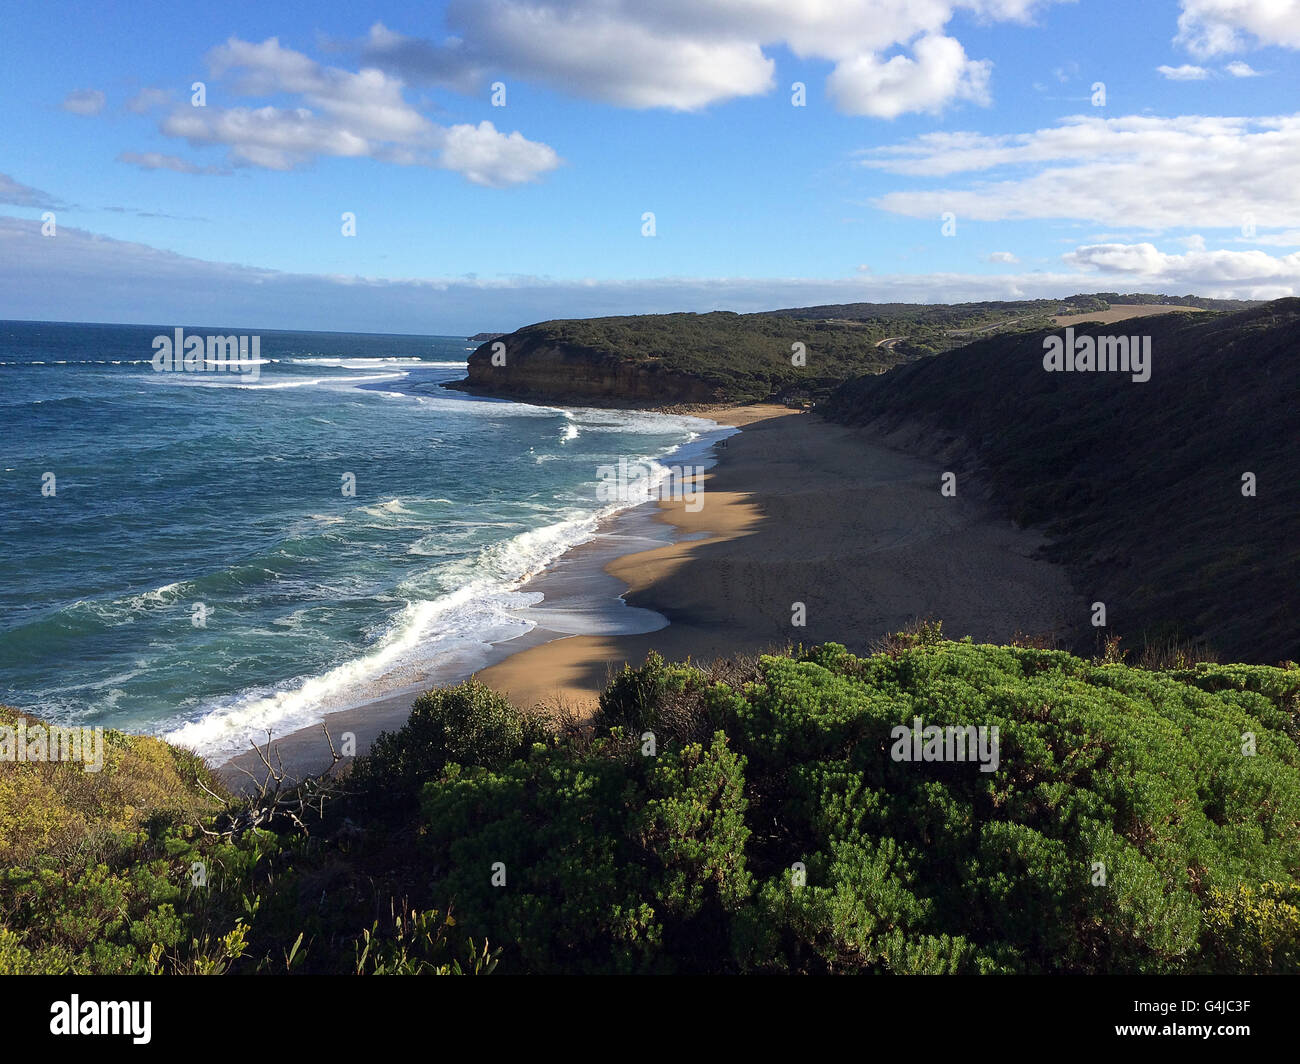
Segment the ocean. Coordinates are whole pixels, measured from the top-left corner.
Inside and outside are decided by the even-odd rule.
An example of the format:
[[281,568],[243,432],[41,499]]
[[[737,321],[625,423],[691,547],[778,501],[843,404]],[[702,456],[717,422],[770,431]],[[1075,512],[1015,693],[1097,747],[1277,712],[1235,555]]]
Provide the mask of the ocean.
[[[58,724],[110,727],[164,736],[219,762],[260,739],[318,722],[325,714],[434,677],[452,683],[484,665],[494,645],[533,630],[540,595],[520,586],[570,547],[592,538],[601,520],[651,494],[668,461],[701,452],[720,432],[713,422],[689,416],[552,407],[477,398],[440,386],[463,377],[471,343],[461,337],[349,334],[185,327],[185,335],[233,334],[259,337],[257,369],[243,373],[156,371],[154,337],[173,337],[176,326],[62,324],[0,321],[0,543],[0,701]],[[598,466],[648,461],[651,471],[628,499],[609,503],[598,498]]]

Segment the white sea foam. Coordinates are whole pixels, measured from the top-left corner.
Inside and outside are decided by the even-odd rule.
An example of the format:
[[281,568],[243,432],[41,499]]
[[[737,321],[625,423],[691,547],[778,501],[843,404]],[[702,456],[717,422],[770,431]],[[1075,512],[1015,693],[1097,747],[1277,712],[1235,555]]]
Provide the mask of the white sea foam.
[[462,567],[469,578],[455,591],[432,599],[408,601],[371,651],[316,676],[298,678],[276,688],[255,688],[207,709],[201,718],[180,725],[166,734],[168,741],[185,745],[216,761],[246,750],[251,739],[263,737],[269,728],[278,736],[320,720],[325,713],[364,701],[377,691],[398,690],[424,681],[435,665],[453,657],[464,662],[485,662],[491,644],[525,634],[536,625],[519,612],[542,599],[541,594],[520,591],[518,586],[577,543],[590,538],[597,524],[596,515],[582,514],[486,547],[473,562]]
[[340,357],[295,357],[284,360],[290,363],[296,364],[348,369],[364,369],[387,365],[417,366],[435,368],[467,368],[468,362],[444,361],[430,361],[415,357],[350,358]]
[[[200,717],[177,722],[164,738],[192,748],[212,760],[223,760],[248,749],[250,740],[264,741],[268,730],[279,736],[320,721],[328,713],[432,682],[452,682],[487,664],[492,645],[528,633],[539,623],[527,608],[541,602],[542,595],[520,588],[572,547],[592,539],[602,519],[653,497],[656,484],[670,472],[660,456],[639,459],[651,471],[641,484],[645,492],[594,510],[573,508],[562,512],[560,519],[481,548],[472,556],[439,567],[436,579],[457,589],[438,595],[420,584],[430,573],[414,576],[397,589],[405,603],[367,652],[314,676],[302,676],[271,687],[257,687],[200,708]],[[553,416],[558,412],[585,429],[590,420],[608,431],[651,431],[657,414],[531,408]],[[675,417],[676,427],[690,434],[688,443],[669,452],[675,461],[728,431],[709,432],[710,441],[699,440],[703,433],[720,428],[706,419]],[[398,498],[361,509],[370,515],[410,513]],[[519,404],[484,406],[485,416],[533,416]],[[407,553],[447,555],[446,549],[425,552],[415,545]],[[659,432],[674,427],[659,420]],[[457,522],[439,525],[445,530]]]
[[361,507],[361,512],[377,517],[386,514],[414,514],[414,512],[406,508],[399,499],[393,499],[383,503]]
[[158,375],[155,379],[177,386],[255,390],[272,390],[322,385],[364,382],[375,382],[401,379],[406,373],[388,373],[364,376],[342,377],[291,378],[272,380],[262,380],[255,383],[242,383],[236,375],[224,380],[209,380],[193,379],[203,374],[177,375]]

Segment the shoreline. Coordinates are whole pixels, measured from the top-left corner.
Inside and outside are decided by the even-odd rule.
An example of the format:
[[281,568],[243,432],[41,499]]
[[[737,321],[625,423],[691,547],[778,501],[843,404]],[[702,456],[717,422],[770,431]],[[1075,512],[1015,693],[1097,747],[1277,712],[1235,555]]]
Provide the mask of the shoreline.
[[[977,642],[1007,642],[1018,632],[1070,640],[1079,629],[1068,618],[1084,614],[1065,569],[1038,556],[1046,537],[1018,527],[995,510],[981,486],[966,478],[959,499],[940,496],[941,461],[877,435],[782,407],[750,408],[744,429],[707,477],[702,511],[688,514],[680,501],[659,503],[658,518],[679,533],[673,544],[611,560],[605,570],[626,584],[625,602],[667,615],[670,627],[648,635],[576,636],[524,650],[479,672],[476,677],[527,710],[562,703],[579,712],[593,709],[611,671],[642,664],[652,649],[669,661],[691,659],[700,663],[735,654],[757,654],[795,644],[842,643],[855,653],[869,652],[874,642],[927,616],[943,621],[949,638],[971,637]],[[795,604],[803,603],[804,625],[794,625]]]
[[[483,645],[487,660],[477,668],[432,666],[420,680],[321,714],[323,720],[271,736],[271,764],[283,763],[287,779],[324,771],[332,762],[330,739],[336,748],[341,746],[340,736],[347,731],[354,735],[357,754],[364,753],[381,732],[396,730],[406,722],[414,698],[431,688],[462,682],[506,658],[530,648],[585,632],[620,633],[650,633],[667,627],[669,620],[655,611],[626,603],[621,596],[626,586],[606,571],[606,564],[623,555],[652,549],[672,541],[672,529],[657,520],[653,501],[632,505],[600,519],[591,538],[575,545],[518,586],[520,591],[543,593],[544,600],[519,612],[537,626],[517,637]],[[731,426],[710,416],[713,408],[695,407],[689,410],[667,409],[655,412],[685,414],[716,422],[697,437],[678,446],[658,460],[669,465],[686,461],[713,465],[716,444]],[[266,767],[252,749],[253,736],[244,752],[210,764],[227,785],[237,789],[249,786],[248,772],[265,779]],[[267,738],[263,732],[256,740],[265,751]],[[330,729],[328,741],[321,725]]]
[[[699,411],[699,415],[740,430],[724,447],[711,446],[716,462],[705,475],[704,506],[690,514],[681,500],[642,504],[607,518],[593,539],[572,548],[521,587],[546,595],[530,615],[545,618],[527,634],[492,646],[493,661],[472,675],[526,710],[590,712],[612,671],[641,664],[651,649],[671,661],[758,653],[792,643],[840,642],[861,653],[875,640],[924,616],[942,619],[951,637],[972,636],[976,642],[1006,641],[1017,632],[1063,634],[1074,630],[1065,619],[1081,609],[1063,568],[1036,557],[1046,539],[999,516],[970,482],[957,499],[940,497],[938,460],[896,450],[880,438],[794,409],[768,404]],[[336,746],[342,731],[354,732],[360,754],[381,731],[402,727],[414,698],[427,683],[325,715]],[[329,749],[319,724],[272,739],[289,775],[317,772],[330,765]],[[252,749],[217,769],[232,786],[247,779],[238,769],[266,773]],[[602,583],[620,606],[590,617],[593,583]],[[633,611],[622,618],[646,627],[613,626],[622,608]],[[799,601],[806,612],[804,627],[791,623]]]

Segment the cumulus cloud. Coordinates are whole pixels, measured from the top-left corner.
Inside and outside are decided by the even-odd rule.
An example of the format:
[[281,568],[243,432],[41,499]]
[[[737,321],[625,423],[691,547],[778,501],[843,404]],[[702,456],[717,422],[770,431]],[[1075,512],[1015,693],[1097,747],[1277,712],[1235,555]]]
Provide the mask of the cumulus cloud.
[[915,59],[900,55],[883,62],[873,55],[861,56],[838,65],[828,80],[828,92],[839,108],[846,113],[891,119],[907,112],[936,111],[953,100],[964,99],[985,105],[989,103],[988,84],[992,63],[968,59],[960,42],[948,37],[928,36],[919,40],[914,47]]
[[1020,261],[1018,257],[1012,253],[1008,252],[994,252],[987,256],[986,261],[990,263],[1007,264],[1016,264]]
[[475,183],[491,186],[504,186],[529,180],[538,173],[554,169],[559,163],[558,155],[549,146],[529,141],[517,132],[507,135],[497,131],[491,122],[483,121],[476,126],[467,124],[454,125],[445,131],[439,165],[460,173]]
[[1284,256],[1275,256],[1263,251],[1201,250],[1190,249],[1180,254],[1162,252],[1150,243],[1124,244],[1115,243],[1082,246],[1062,257],[1067,264],[1075,267],[1150,281],[1155,279],[1178,288],[1194,287],[1199,290],[1268,291],[1289,295],[1300,289],[1300,252]]
[[839,109],[850,114],[889,117],[911,111],[934,111],[953,101],[987,102],[990,62],[968,58],[961,43],[944,31],[956,14],[972,14],[986,22],[1028,22],[1038,10],[1059,0],[839,0],[835,3],[791,4],[784,0],[661,0],[655,4],[624,0],[453,0],[446,14],[452,36],[440,41],[407,37],[377,22],[360,45],[364,61],[413,82],[457,86],[480,85],[490,76],[505,75],[545,83],[558,90],[625,107],[694,111],[718,102],[765,93],[775,87],[775,62],[763,49],[782,45],[799,58],[832,62],[828,90]]
[[1251,46],[1272,45],[1300,49],[1300,0],[1182,0],[1176,41],[1200,58],[1241,51]]
[[1300,203],[1293,191],[1300,186],[1300,115],[1270,117],[1123,117],[1071,116],[1055,126],[1023,134],[987,135],[970,132],[938,132],[861,153],[862,164],[885,172],[934,178],[968,175],[964,184],[938,189],[917,188],[887,193],[871,201],[879,208],[911,217],[937,217],[947,210],[971,220],[1062,219],[1096,222],[1109,226],[1154,228],[1211,227],[1240,228],[1250,222],[1269,229],[1300,225]]
[[95,116],[102,112],[106,103],[106,96],[101,90],[78,90],[69,93],[62,102],[62,108],[72,113],[84,116]]
[[290,96],[297,106],[176,107],[162,120],[160,131],[196,146],[225,146],[232,164],[287,171],[310,163],[319,157],[366,158],[402,165],[425,165],[456,171],[476,184],[499,187],[532,180],[560,165],[559,155],[547,145],[527,140],[521,133],[501,133],[490,123],[442,127],[432,122],[405,99],[403,80],[371,66],[356,72],[323,65],[300,52],[282,46],[276,37],[255,43],[232,38],[207,55],[214,78],[230,77],[233,92],[245,96]]
[[1161,65],[1156,68],[1158,72],[1168,80],[1204,80],[1210,76],[1210,71],[1204,67],[1187,64],[1176,67]]
[[1248,63],[1241,61],[1234,61],[1226,65],[1225,69],[1232,77],[1243,78],[1255,77],[1262,76],[1260,72],[1253,69]]
[[470,94],[477,89],[482,75],[476,64],[464,51],[464,40],[452,37],[438,43],[410,37],[391,31],[381,22],[375,22],[362,43],[361,58],[366,66],[384,69],[400,77],[409,84],[441,86]]

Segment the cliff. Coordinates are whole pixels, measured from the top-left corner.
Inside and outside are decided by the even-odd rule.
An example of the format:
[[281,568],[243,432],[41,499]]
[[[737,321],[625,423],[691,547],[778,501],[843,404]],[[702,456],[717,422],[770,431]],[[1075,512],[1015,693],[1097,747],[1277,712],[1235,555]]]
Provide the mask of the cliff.
[[710,314],[673,314],[551,321],[534,324],[483,344],[469,357],[469,377],[456,387],[483,394],[521,399],[617,406],[652,406],[682,403],[741,402],[826,396],[841,382],[858,373],[876,373],[915,356],[906,345],[877,346],[889,334],[880,323],[805,320],[764,314],[741,315],[718,311]]
[[507,343],[506,366],[492,365],[492,341],[484,344],[470,356],[468,380],[450,386],[495,396],[554,402],[573,402],[585,405],[628,407],[723,401],[728,397],[696,376],[665,369],[657,363],[642,364],[579,346],[525,340]]

